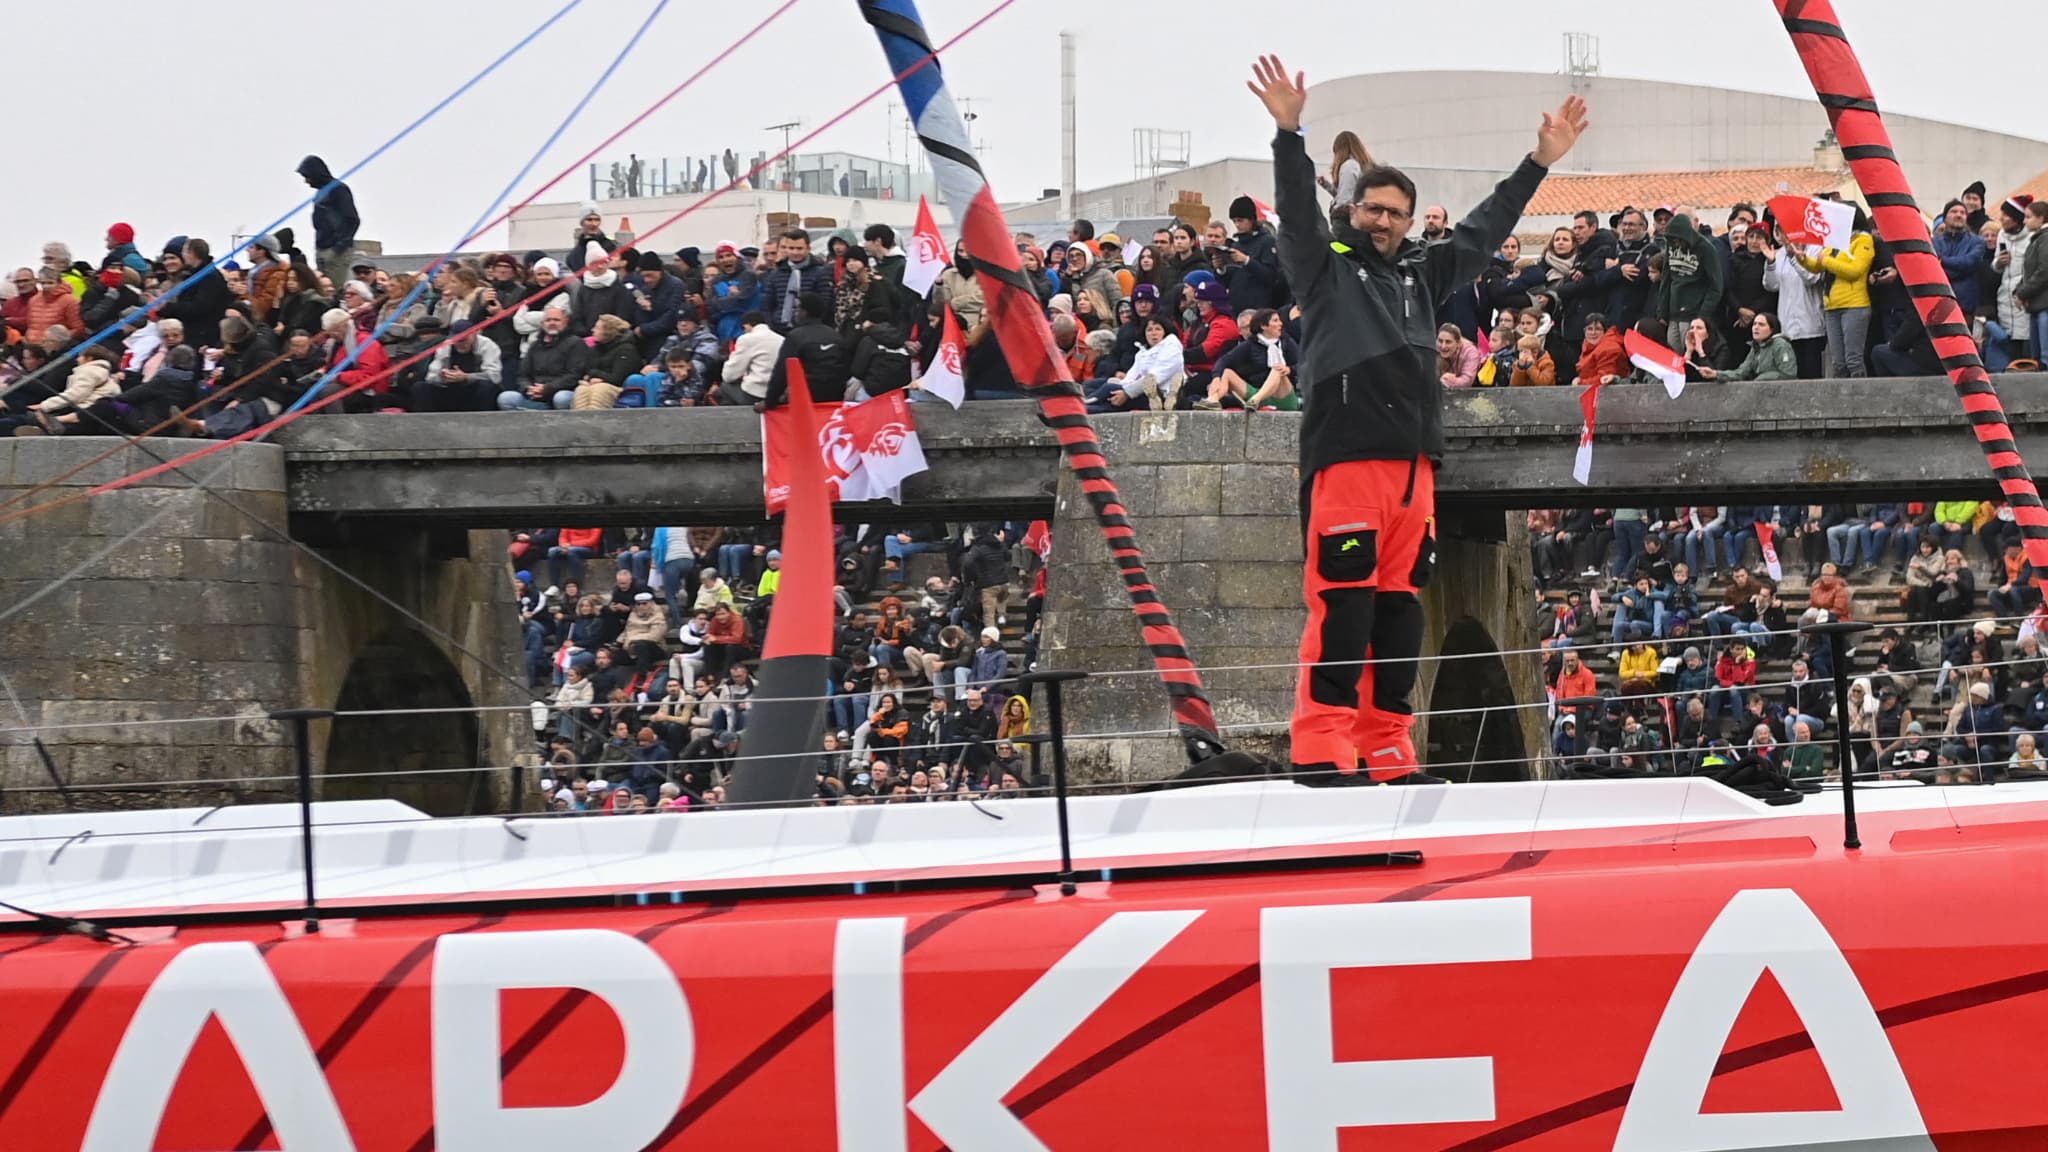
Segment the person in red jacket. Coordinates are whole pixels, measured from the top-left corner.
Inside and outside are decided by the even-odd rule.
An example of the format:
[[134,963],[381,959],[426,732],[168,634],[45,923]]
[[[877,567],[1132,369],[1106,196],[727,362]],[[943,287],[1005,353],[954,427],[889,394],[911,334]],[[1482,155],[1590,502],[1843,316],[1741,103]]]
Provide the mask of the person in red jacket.
[[1176,407],[1190,407],[1193,401],[1207,394],[1208,375],[1213,372],[1216,362],[1242,339],[1235,317],[1229,313],[1230,302],[1229,291],[1221,281],[1209,280],[1201,283],[1195,290],[1198,313],[1197,322],[1186,339],[1184,352],[1188,380],[1178,392],[1185,401]]
[[1756,668],[1746,637],[1737,637],[1730,641],[1717,661],[1714,674],[1717,688],[1708,695],[1707,710],[1710,719],[1722,714],[1737,718],[1744,713],[1747,690],[1756,685]]
[[[559,531],[557,544],[548,550],[547,559],[550,582],[556,589],[572,582],[580,586],[583,582],[586,561],[601,550],[603,530],[599,528],[563,528]],[[567,570],[573,564],[573,575]]]
[[1601,314],[1595,313],[1587,318],[1584,329],[1583,350],[1577,367],[1577,382],[1586,385],[1614,383],[1626,379],[1629,373],[1629,361],[1624,345],[1624,334],[1620,328],[1609,326]]
[[[382,405],[374,398],[387,395],[391,388],[390,359],[381,343],[366,338],[356,326],[349,312],[340,308],[332,308],[322,316],[323,332],[331,340],[325,372],[335,374],[322,387],[322,397],[346,391],[360,384],[367,386],[328,408],[354,411],[369,411]],[[314,381],[302,381],[309,385]]]

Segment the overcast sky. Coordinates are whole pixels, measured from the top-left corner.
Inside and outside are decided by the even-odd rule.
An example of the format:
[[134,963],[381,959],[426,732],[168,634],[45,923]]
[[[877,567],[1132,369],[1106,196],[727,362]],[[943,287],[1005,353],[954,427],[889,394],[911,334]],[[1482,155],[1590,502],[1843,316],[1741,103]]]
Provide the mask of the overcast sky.
[[[62,238],[93,260],[109,221],[132,221],[149,251],[177,232],[223,240],[269,224],[308,192],[292,171],[303,153],[319,152],[341,173],[564,5],[568,0],[491,0],[484,5],[357,0],[338,6],[296,0],[70,1],[7,6],[0,23],[12,43],[49,45],[79,62],[62,83],[27,96],[37,128],[20,142],[0,223],[6,263],[31,263],[41,241]],[[1606,73],[1800,95],[1811,91],[1768,0],[1673,6],[1654,0],[1444,0],[1399,4],[1381,0],[1185,0],[1159,5],[1078,0],[1018,0],[945,57],[954,95],[973,99],[985,164],[1002,199],[1024,199],[1059,183],[1058,31],[1079,33],[1081,187],[1131,178],[1132,128],[1191,129],[1196,160],[1264,152],[1264,114],[1243,86],[1253,53],[1272,50],[1316,79],[1393,68],[1558,71],[1563,31],[1597,32]],[[542,38],[352,180],[367,237],[401,252],[442,251],[459,240],[651,10],[654,0],[585,0]],[[890,76],[852,0],[798,0],[795,8],[716,70],[600,155],[600,159],[778,149],[766,126],[795,118],[817,127]],[[1986,66],[1959,83],[1953,47],[1930,58],[1931,9],[1921,0],[1838,0],[1838,9],[1886,109],[2032,136],[2048,136],[2030,69]],[[779,0],[673,0],[628,62],[511,197],[520,200],[618,128],[771,10]],[[883,155],[903,144],[880,98],[805,148]],[[995,0],[927,0],[922,10],[937,41],[979,18]],[[581,170],[538,199],[575,202],[588,194]],[[1594,131],[1626,131],[1626,109],[1593,108]],[[685,221],[663,235],[678,244],[697,241]],[[1962,25],[1966,46],[1996,32]],[[1682,22],[1710,11],[1716,15],[1688,33]],[[304,212],[293,222],[311,247]]]

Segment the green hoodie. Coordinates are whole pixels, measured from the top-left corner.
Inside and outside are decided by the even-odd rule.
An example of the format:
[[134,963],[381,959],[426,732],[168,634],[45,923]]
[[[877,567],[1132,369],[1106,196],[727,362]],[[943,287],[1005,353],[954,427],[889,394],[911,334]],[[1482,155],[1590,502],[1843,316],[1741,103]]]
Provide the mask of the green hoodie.
[[1753,345],[1739,367],[1721,374],[1721,378],[1727,380],[1754,380],[1761,381],[1792,380],[1798,378],[1796,354],[1790,341],[1781,334],[1775,334],[1761,346]]
[[1659,295],[1660,312],[1667,322],[1685,322],[1697,317],[1713,319],[1723,296],[1723,272],[1719,256],[1711,240],[1699,234],[1692,219],[1683,213],[1671,218],[1664,235],[1666,265]]

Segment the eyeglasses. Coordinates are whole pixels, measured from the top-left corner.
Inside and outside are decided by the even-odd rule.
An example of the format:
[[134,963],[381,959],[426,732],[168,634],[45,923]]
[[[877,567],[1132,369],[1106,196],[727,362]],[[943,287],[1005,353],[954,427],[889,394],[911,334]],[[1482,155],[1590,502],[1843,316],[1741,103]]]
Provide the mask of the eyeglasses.
[[1369,219],[1374,220],[1384,218],[1394,221],[1412,220],[1412,212],[1366,201],[1358,203],[1356,207]]

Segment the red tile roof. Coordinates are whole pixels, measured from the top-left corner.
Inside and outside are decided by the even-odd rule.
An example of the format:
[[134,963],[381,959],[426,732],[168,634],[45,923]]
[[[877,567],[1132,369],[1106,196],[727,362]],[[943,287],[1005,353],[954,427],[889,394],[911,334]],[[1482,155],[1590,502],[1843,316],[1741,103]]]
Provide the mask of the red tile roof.
[[1852,180],[1846,172],[1820,172],[1809,166],[1798,167],[1588,175],[1559,174],[1546,178],[1524,212],[1530,216],[1564,216],[1586,209],[1606,215],[1632,205],[1647,211],[1659,205],[1704,208],[1725,208],[1739,202],[1762,203],[1773,196],[1785,194],[1807,195],[1840,189]]
[[2029,195],[2038,200],[2048,196],[2048,170],[2036,175],[2027,181],[2018,188],[2007,194],[2007,198],[2023,194]]

